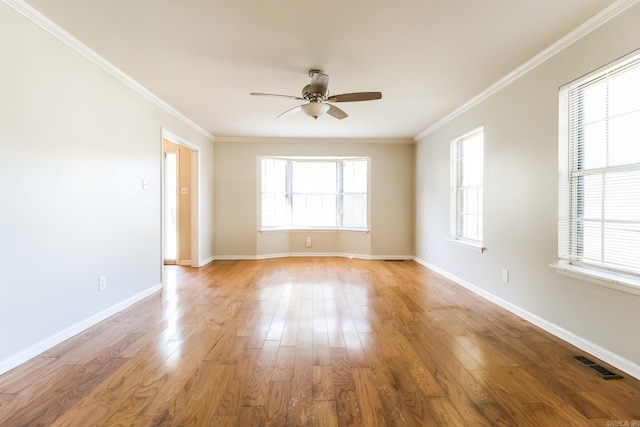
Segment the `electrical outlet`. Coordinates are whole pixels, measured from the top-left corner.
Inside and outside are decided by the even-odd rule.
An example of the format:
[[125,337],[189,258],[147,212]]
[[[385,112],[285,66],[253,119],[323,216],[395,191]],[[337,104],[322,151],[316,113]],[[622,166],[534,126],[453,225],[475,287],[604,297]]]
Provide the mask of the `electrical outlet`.
[[99,276],[99,285],[98,290],[101,291],[105,290],[106,288],[106,276]]
[[428,245],[428,252],[431,253],[432,251],[432,245]]
[[502,279],[505,283],[509,283],[509,270],[505,269],[503,269],[502,272]]
[[311,237],[306,237],[306,247],[309,248],[311,247]]

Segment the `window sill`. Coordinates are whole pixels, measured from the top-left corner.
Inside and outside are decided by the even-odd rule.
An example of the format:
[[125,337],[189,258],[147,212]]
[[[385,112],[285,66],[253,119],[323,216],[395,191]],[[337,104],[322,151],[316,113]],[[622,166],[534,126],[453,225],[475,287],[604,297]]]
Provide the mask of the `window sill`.
[[323,228],[325,227],[319,228],[308,227],[306,228],[274,228],[258,229],[259,234],[260,233],[285,232],[321,232],[326,231],[331,232],[340,231],[351,232],[364,233],[368,233],[371,231],[369,229],[355,228],[339,228],[333,227]]
[[640,279],[613,273],[606,272],[588,268],[575,266],[567,263],[559,262],[556,264],[551,264],[550,267],[554,268],[558,274],[585,281],[616,290],[627,293],[640,296]]
[[460,246],[479,251],[483,254],[485,252],[487,248],[485,247],[480,243],[476,243],[454,238],[448,238],[447,240],[452,243]]

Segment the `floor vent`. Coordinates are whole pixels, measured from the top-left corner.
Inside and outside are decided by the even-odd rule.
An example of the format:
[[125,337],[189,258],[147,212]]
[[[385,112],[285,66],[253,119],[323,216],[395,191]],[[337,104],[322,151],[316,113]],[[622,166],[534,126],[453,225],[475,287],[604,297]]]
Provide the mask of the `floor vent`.
[[596,365],[596,363],[587,358],[583,356],[574,356],[574,360],[575,359],[583,364],[588,365]]
[[595,371],[598,375],[604,379],[621,379],[621,376],[607,369],[587,358],[583,356],[574,356],[574,359],[591,369]]

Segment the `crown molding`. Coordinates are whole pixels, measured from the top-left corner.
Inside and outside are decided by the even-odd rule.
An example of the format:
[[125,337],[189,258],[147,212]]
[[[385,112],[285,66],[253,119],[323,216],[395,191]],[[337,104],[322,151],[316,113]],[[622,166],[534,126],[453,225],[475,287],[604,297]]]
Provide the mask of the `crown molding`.
[[34,8],[26,3],[22,0],[0,0],[4,3],[67,45],[75,50],[146,98],[193,129],[210,140],[214,139],[213,135],[147,89],[133,79],[80,41],[67,32]]
[[479,94],[414,137],[416,141],[420,140],[489,97],[503,88],[532,70],[544,62],[613,18],[626,10],[640,1],[640,0],[617,0],[599,13],[572,31],[556,42]]
[[218,142],[249,143],[315,143],[319,144],[324,143],[349,143],[390,144],[413,144],[417,141],[411,138],[320,138],[280,137],[258,137],[226,136],[216,136],[215,141]]

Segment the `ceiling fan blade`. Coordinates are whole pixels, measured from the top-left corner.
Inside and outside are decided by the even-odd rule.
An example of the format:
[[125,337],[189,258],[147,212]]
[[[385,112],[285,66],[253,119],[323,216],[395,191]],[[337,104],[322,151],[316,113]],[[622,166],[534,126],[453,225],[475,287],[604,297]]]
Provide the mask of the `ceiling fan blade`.
[[332,102],[349,102],[364,101],[381,99],[382,95],[381,92],[359,92],[355,93],[350,93],[344,94],[332,95],[328,97],[327,101]]
[[303,98],[294,96],[277,94],[261,93],[250,93],[251,96],[260,96],[277,97],[281,97],[293,99],[300,100],[304,101],[305,99]]
[[339,108],[332,105],[331,104],[327,112],[327,113],[337,119],[341,120],[349,116],[348,115],[348,114]]
[[328,92],[329,75],[319,72],[314,72],[312,77],[309,90],[310,94],[319,94],[324,97]]
[[300,105],[288,110],[281,114],[276,117],[278,118],[285,118],[290,116],[296,113],[302,109],[302,105]]

